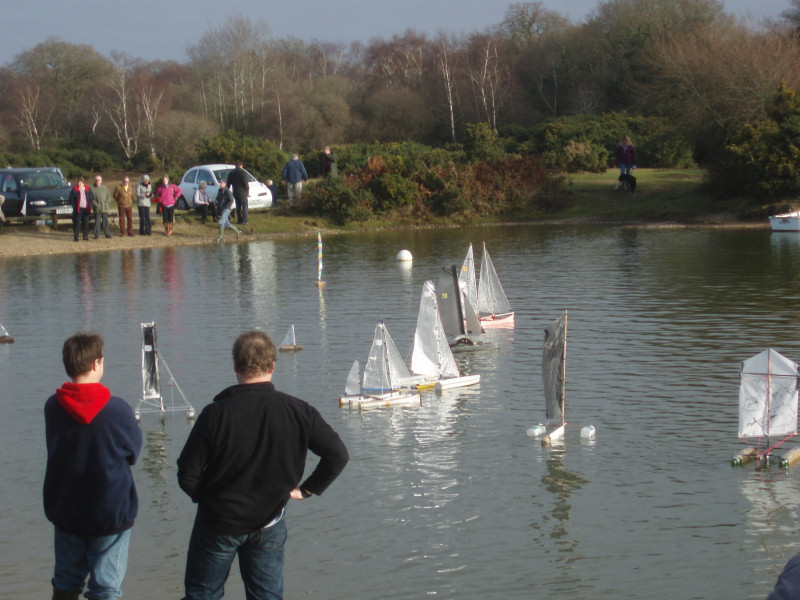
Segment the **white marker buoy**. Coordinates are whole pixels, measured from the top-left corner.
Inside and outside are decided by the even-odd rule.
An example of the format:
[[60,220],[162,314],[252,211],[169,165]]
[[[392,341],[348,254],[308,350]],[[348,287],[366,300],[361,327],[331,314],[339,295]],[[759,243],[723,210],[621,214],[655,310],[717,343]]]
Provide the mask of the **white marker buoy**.
[[406,249],[402,249],[404,250],[399,251],[397,255],[397,260],[400,261],[412,261],[413,259],[412,255],[410,251]]

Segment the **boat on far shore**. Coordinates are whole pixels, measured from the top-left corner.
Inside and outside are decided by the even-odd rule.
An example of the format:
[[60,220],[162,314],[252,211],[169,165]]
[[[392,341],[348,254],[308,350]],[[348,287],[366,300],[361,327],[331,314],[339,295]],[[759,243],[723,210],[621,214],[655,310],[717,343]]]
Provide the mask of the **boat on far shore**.
[[792,212],[769,216],[769,220],[773,231],[800,232],[800,210]]

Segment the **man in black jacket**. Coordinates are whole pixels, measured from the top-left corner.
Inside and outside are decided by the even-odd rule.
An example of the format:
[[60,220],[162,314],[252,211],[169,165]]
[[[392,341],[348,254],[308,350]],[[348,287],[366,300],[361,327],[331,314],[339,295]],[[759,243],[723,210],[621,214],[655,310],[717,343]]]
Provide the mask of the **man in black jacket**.
[[[349,458],[343,442],[315,408],[301,400],[277,391],[271,381],[276,358],[276,347],[265,332],[252,330],[239,335],[233,347],[233,362],[238,384],[223,390],[201,413],[178,460],[179,486],[199,505],[188,550],[185,580],[185,600],[219,598],[234,557],[238,555],[241,574],[250,599],[260,600],[282,598],[284,550],[286,537],[285,508],[290,499],[300,500],[322,493],[342,471]],[[308,449],[321,459],[312,473],[301,483]]]
[[242,163],[237,163],[236,168],[229,173],[226,182],[228,186],[232,190],[236,206],[237,224],[248,224],[248,208],[249,186],[248,177]]

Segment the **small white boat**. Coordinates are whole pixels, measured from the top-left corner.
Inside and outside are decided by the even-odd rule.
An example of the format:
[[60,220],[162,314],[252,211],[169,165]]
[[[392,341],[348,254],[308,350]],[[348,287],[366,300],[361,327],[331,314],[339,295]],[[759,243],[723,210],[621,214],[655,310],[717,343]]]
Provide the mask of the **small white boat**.
[[358,359],[354,362],[349,372],[345,387],[345,395],[339,398],[339,406],[356,407],[362,409],[388,406],[407,405],[422,405],[419,392],[411,388],[416,384],[415,379],[408,370],[383,322],[380,322],[376,327],[373,341],[363,374],[361,374]]
[[433,389],[437,391],[474,385],[480,382],[480,375],[461,375],[448,343],[439,314],[436,292],[432,281],[426,281],[423,285],[411,359],[411,371],[414,375],[423,376],[425,380],[417,384],[417,390]]
[[477,293],[477,302],[479,318],[483,327],[514,327],[514,314],[484,243]]
[[792,212],[769,216],[769,220],[773,231],[777,231],[800,232],[800,211]]
[[292,324],[287,332],[280,345],[278,350],[284,352],[295,352],[303,350],[303,346],[297,345],[296,341],[294,324]]
[[7,344],[14,343],[14,339],[8,332],[2,324],[0,324],[0,344]]

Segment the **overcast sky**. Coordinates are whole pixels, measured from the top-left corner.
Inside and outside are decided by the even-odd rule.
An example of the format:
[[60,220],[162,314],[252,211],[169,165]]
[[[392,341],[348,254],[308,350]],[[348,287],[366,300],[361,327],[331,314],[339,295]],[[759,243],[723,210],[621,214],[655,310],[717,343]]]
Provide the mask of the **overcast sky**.
[[[6,65],[19,54],[54,36],[70,43],[88,44],[105,56],[116,50],[141,59],[187,61],[186,49],[197,42],[198,36],[237,13],[266,21],[274,38],[295,37],[306,41],[319,40],[338,42],[367,41],[375,37],[387,39],[410,28],[423,33],[434,34],[441,30],[454,34],[481,31],[502,21],[507,7],[523,0],[284,0],[280,2],[264,0],[40,0],[2,0],[4,33],[0,38],[0,65]],[[723,0],[727,12],[760,20],[766,17],[776,17],[789,6],[788,0]],[[543,5],[577,22],[583,19],[598,4],[598,0],[541,0]]]

